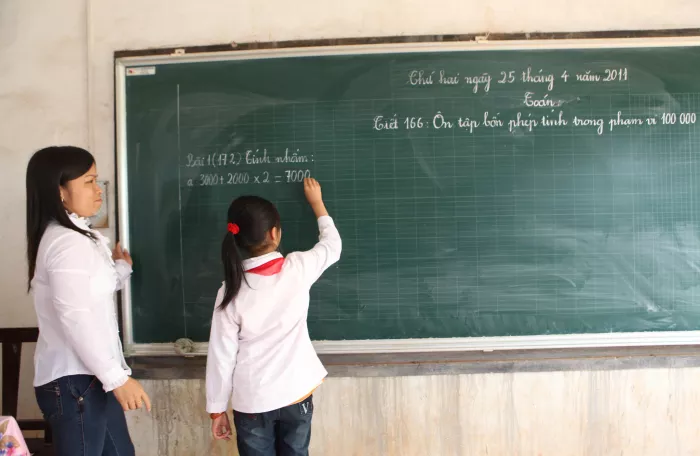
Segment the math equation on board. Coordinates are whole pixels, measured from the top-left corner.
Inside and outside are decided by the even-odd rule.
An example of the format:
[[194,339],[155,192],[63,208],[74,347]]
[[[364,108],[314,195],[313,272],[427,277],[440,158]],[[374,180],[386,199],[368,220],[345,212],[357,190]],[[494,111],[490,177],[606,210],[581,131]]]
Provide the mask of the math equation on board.
[[287,148],[277,155],[265,148],[263,149],[250,149],[240,152],[221,153],[219,152],[203,155],[188,154],[185,158],[184,168],[199,170],[199,174],[194,177],[188,177],[185,183],[186,187],[203,187],[256,184],[264,185],[269,184],[298,183],[311,176],[311,169],[305,167],[310,165],[314,160],[313,155],[303,155],[299,149],[291,150]]

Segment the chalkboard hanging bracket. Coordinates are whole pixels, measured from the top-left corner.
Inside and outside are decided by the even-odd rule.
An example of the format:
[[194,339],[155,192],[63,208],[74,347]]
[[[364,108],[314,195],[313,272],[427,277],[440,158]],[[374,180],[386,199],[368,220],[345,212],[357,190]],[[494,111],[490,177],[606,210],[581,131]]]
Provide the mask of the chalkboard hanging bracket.
[[178,48],[173,51],[171,55],[176,56],[181,56],[186,54],[186,49],[184,48]]
[[478,35],[474,37],[475,42],[479,43],[486,42],[489,40],[489,34],[485,34],[487,35]]

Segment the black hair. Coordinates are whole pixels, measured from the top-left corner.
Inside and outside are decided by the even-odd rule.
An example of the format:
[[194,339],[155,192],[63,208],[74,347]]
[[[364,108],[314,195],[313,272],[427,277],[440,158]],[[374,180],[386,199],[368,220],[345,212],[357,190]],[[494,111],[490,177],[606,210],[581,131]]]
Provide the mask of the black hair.
[[224,271],[225,285],[225,291],[223,299],[219,306],[221,310],[225,309],[228,305],[237,295],[245,278],[242,260],[259,254],[268,247],[267,236],[272,229],[281,227],[280,215],[273,203],[263,198],[255,196],[242,196],[233,200],[228,210],[227,223],[237,225],[237,235],[228,230],[222,243],[221,256]]
[[39,245],[42,237],[48,225],[53,221],[66,228],[73,230],[94,240],[94,235],[88,231],[78,228],[71,220],[62,202],[59,187],[86,174],[95,162],[94,157],[87,151],[81,148],[70,146],[54,146],[39,150],[32,156],[27,166],[26,179],[26,228],[28,271],[28,290],[31,289],[31,282],[34,276]]

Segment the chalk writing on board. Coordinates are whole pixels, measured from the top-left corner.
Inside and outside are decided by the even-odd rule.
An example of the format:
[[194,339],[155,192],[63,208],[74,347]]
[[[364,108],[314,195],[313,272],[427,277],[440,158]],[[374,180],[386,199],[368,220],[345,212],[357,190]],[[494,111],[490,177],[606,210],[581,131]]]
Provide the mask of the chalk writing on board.
[[[413,87],[448,86],[467,86],[475,94],[482,92],[488,94],[492,87],[493,82],[500,85],[511,84],[539,85],[550,92],[554,90],[557,79],[556,74],[545,69],[529,67],[522,69],[508,69],[492,73],[486,72],[471,72],[467,75],[462,75],[458,72],[448,72],[443,69],[412,69],[407,72],[406,84]],[[626,67],[619,68],[607,68],[600,70],[593,70],[587,69],[570,74],[566,69],[559,75],[558,79],[564,82],[597,83],[628,82],[630,73]]]
[[256,149],[254,150],[250,149],[245,151],[245,165],[262,165],[276,163],[307,163],[312,160],[308,156],[299,154],[299,149],[290,153],[289,148],[285,148],[283,156],[272,157],[268,154],[267,149]]
[[594,127],[598,135],[602,135],[604,131],[604,119],[600,118],[582,118],[578,116],[574,116],[573,121],[573,126],[580,127]]
[[208,173],[199,174],[196,179],[188,179],[186,185],[189,187],[205,187],[256,184],[291,183],[298,183],[311,176],[311,169],[288,169],[279,171],[273,173],[269,171],[261,171],[256,173],[250,172]]
[[313,161],[313,155],[310,159],[308,156],[299,154],[299,149],[290,153],[289,148],[288,147],[285,152],[283,157],[276,157],[275,160],[276,163],[308,163],[309,161]]
[[672,125],[676,124],[677,119],[681,125],[691,125],[696,123],[697,119],[696,113],[680,113],[677,117],[676,113],[664,113],[661,117],[663,125]]
[[[438,111],[432,116],[412,116],[400,117],[397,113],[390,117],[374,116],[372,123],[372,129],[376,131],[398,130],[402,129],[409,130],[429,129],[434,130],[458,129],[471,134],[482,128],[496,129],[505,128],[511,133],[527,131],[531,132],[539,128],[580,127],[592,128],[598,136],[603,135],[606,131],[611,132],[619,128],[654,127],[659,125],[670,126],[682,126],[695,125],[697,121],[697,114],[693,112],[675,113],[665,113],[648,117],[642,116],[626,115],[621,110],[608,117],[589,117],[578,115],[567,117],[565,111],[561,110],[550,109],[551,113],[539,114],[543,111],[519,111],[507,117],[497,113],[486,111],[476,116],[463,116],[449,117]],[[549,99],[543,97],[541,101],[556,103],[564,103],[560,100]],[[546,106],[551,109],[556,106]]]
[[244,161],[245,155],[238,152],[234,152],[232,153],[213,153],[206,155],[195,155],[191,153],[186,155],[185,159],[186,161],[184,166],[187,168],[214,167],[238,166]]
[[487,128],[494,128],[503,127],[504,123],[499,117],[500,113],[490,115],[488,111],[484,112],[482,125]]
[[477,94],[480,87],[483,87],[484,92],[487,93],[490,91],[492,78],[489,73],[485,73],[475,76],[468,76],[464,78],[464,82],[468,85],[473,86],[472,91]]
[[250,150],[246,150],[245,155],[245,164],[249,165],[266,164],[271,164],[271,159],[267,152],[267,149],[263,149],[262,153],[259,149],[255,150],[256,151]]
[[215,168],[244,165],[252,165],[281,164],[292,163],[296,164],[313,162],[315,157],[300,153],[299,149],[291,150],[286,147],[283,154],[275,155],[274,155],[265,148],[261,149],[247,149],[242,152],[238,152],[224,153],[216,152],[206,155],[195,155],[191,153],[186,155],[184,167],[189,168],[196,168],[211,167]]
[[532,92],[526,92],[523,103],[528,107],[543,108],[553,108],[560,107],[564,102],[563,100],[553,99],[549,99],[549,94],[545,94],[540,99],[536,94]]
[[306,163],[313,161],[313,157],[309,157],[305,155],[300,154],[298,148],[294,151],[290,151],[289,148],[286,148],[283,156],[271,157],[268,153],[267,149],[246,150],[245,155],[245,164],[252,165],[278,163]]
[[593,73],[590,70],[583,73],[577,73],[576,75],[576,79],[577,81],[586,82],[598,82],[601,80],[601,76],[599,74]]
[[481,124],[478,120],[467,117],[463,118],[459,117],[457,123],[459,128],[467,130],[472,134],[475,130],[481,126]]
[[445,85],[458,85],[460,80],[459,75],[459,73],[452,75],[447,74],[444,70],[440,70],[439,74],[439,78],[438,80],[440,84]]
[[407,130],[408,129],[422,128],[426,126],[425,122],[424,122],[422,117],[408,117],[404,119],[404,123]]
[[515,82],[516,80],[515,73],[517,72],[513,71],[501,71],[500,73],[501,77],[497,82],[500,84],[511,84]]
[[446,120],[442,113],[438,111],[438,112],[433,118],[432,124],[434,129],[452,128],[454,127],[454,123],[449,121],[450,120]]
[[528,83],[547,84],[547,90],[552,91],[554,87],[555,76],[551,73],[546,73],[541,68],[539,71],[535,71],[529,66],[526,71],[523,71],[521,79],[523,83]]
[[306,178],[311,177],[311,171],[308,169],[304,170],[286,170],[285,173],[286,178],[286,182],[302,182]]
[[541,124],[546,127],[561,127],[566,126],[570,123],[564,118],[564,113],[560,110],[556,116],[543,115],[541,119]]
[[408,83],[413,86],[433,85],[433,76],[435,72],[427,72],[423,70],[413,70],[409,72],[408,79]]
[[[375,116],[373,120],[374,125],[373,128],[375,130],[399,130],[398,119],[396,115],[390,117],[386,117],[379,115],[381,116]],[[409,126],[407,123],[407,129]]]
[[628,68],[619,68],[617,69],[605,69],[602,73],[595,73],[589,70],[576,74],[576,80],[580,82],[613,82],[617,81],[622,82],[628,81]]
[[229,173],[225,174],[211,173],[200,174],[197,181],[198,186],[234,185],[250,183],[250,174],[246,172],[237,172],[235,173]]
[[206,166],[206,161],[207,157],[199,157],[195,156],[192,154],[188,154],[186,158],[187,162],[185,166],[189,168]]
[[627,68],[620,68],[618,69],[607,69],[603,72],[605,72],[605,78],[602,80],[606,82],[617,81],[628,81],[628,72]]
[[518,112],[515,118],[509,120],[508,125],[509,131],[512,132],[516,129],[520,129],[525,130],[532,132],[534,128],[539,125],[538,119],[532,117],[532,113],[528,113],[527,115],[524,115],[520,112]]

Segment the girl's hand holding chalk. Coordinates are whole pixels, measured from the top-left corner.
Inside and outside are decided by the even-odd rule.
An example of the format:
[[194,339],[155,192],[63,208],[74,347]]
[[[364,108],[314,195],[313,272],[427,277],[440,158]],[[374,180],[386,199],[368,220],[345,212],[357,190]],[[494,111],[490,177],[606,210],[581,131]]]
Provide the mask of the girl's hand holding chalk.
[[323,202],[321,187],[317,180],[313,178],[304,178],[304,190],[307,200],[311,206],[317,218],[328,215],[328,213]]

